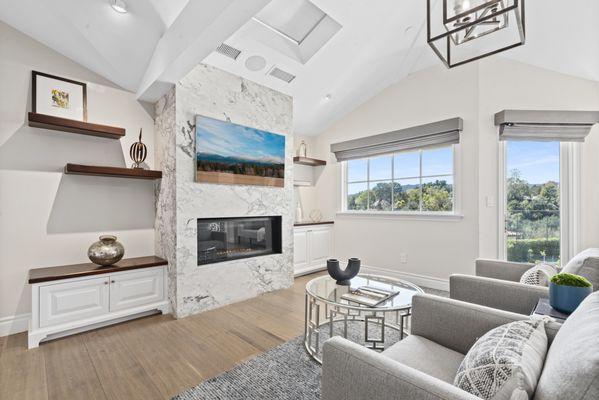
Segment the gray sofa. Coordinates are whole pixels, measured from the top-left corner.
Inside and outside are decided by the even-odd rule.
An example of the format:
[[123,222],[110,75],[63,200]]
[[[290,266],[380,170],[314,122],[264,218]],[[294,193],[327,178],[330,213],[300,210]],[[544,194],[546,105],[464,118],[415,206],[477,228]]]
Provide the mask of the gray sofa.
[[[519,283],[520,278],[524,272],[531,268],[534,264],[481,259],[475,261],[475,270],[476,276],[456,274],[450,276],[450,295],[452,299],[460,300],[522,314],[529,315],[532,311],[540,298],[549,298],[549,292],[547,287],[534,286]],[[599,257],[589,257],[583,263],[579,273],[591,281],[595,291],[599,289]]]
[[[413,299],[411,335],[381,353],[370,350],[340,337],[329,339],[323,347],[322,400],[364,400],[368,399],[427,400],[471,400],[479,398],[452,385],[459,365],[464,356],[477,339],[492,328],[512,321],[526,319],[523,315],[431,295],[417,294]],[[587,298],[563,325],[551,322],[546,325],[550,346],[534,398],[536,400],[584,400],[599,399],[599,292]]]

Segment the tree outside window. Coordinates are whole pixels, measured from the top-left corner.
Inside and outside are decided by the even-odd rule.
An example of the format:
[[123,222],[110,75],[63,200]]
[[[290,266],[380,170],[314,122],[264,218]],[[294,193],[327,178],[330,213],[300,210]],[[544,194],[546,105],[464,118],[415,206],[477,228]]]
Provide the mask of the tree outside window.
[[507,248],[507,257],[508,261],[531,262],[542,261],[552,263],[559,263],[560,255],[560,213],[559,158],[560,150],[558,142],[523,142],[508,142],[507,149],[507,165],[508,177],[506,183],[506,210],[505,229]]
[[421,213],[426,212],[452,212],[454,208],[453,163],[453,146],[444,146],[439,148],[423,149],[363,159],[351,160],[347,162],[347,210],[360,211],[389,211]]

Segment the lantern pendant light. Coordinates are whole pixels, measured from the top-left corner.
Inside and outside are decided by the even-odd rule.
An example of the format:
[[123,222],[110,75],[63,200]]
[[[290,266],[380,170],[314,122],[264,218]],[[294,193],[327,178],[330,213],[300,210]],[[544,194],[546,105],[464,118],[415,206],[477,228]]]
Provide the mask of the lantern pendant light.
[[524,0],[427,0],[427,40],[432,49],[448,68],[454,67],[525,44]]

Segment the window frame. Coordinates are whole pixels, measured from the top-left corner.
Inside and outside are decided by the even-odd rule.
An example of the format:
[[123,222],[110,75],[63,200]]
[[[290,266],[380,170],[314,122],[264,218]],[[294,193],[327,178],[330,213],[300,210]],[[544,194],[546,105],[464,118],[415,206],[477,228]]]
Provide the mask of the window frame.
[[[457,144],[434,146],[428,146],[416,149],[393,153],[383,154],[362,159],[370,159],[383,156],[391,156],[392,161],[391,166],[391,179],[382,179],[370,180],[370,162],[368,162],[367,171],[367,180],[348,182],[348,161],[341,162],[341,194],[340,209],[337,214],[343,216],[361,216],[368,217],[372,216],[383,217],[405,217],[409,219],[421,219],[425,220],[446,219],[453,219],[457,220],[462,218],[461,209],[461,170],[459,161],[460,159],[460,146]],[[394,164],[396,154],[419,151],[419,176],[397,178],[397,180],[412,179],[420,179],[420,190],[419,211],[401,210],[396,210],[388,211],[368,209],[364,210],[349,210],[347,202],[348,198],[348,185],[352,183],[366,183],[369,191],[371,182],[396,182]],[[428,211],[422,210],[422,180],[429,178],[436,178],[439,177],[453,177],[453,182],[452,186],[453,206],[453,211]],[[435,149],[449,147],[452,149],[452,174],[422,175],[422,155],[423,151]]]
[[[559,159],[560,193],[560,260],[563,266],[575,255],[579,252],[581,197],[581,144],[573,142],[561,142]],[[507,260],[507,238],[506,234],[507,200],[507,145],[508,140],[499,142],[498,177],[498,259]]]

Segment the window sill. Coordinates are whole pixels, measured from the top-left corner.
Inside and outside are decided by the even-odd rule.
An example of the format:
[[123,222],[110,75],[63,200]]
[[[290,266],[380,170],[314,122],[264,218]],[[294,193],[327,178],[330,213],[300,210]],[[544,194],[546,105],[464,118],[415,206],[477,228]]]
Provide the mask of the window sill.
[[465,217],[461,214],[451,213],[428,213],[424,212],[420,213],[394,212],[376,211],[345,211],[341,212],[337,212],[336,216],[343,218],[347,217],[350,218],[375,219],[409,220],[436,221],[452,221],[456,222],[460,221]]

